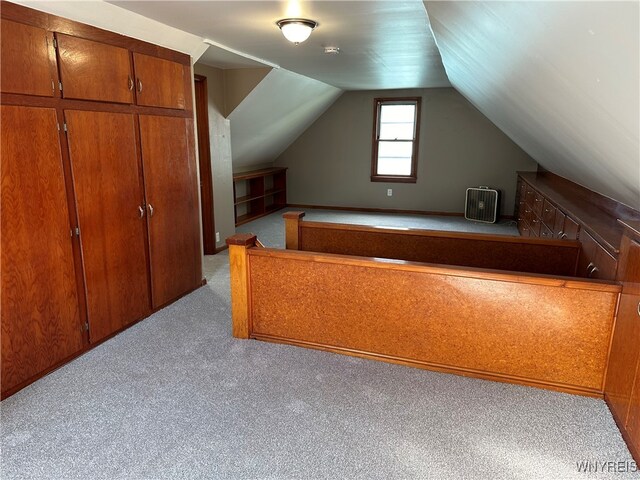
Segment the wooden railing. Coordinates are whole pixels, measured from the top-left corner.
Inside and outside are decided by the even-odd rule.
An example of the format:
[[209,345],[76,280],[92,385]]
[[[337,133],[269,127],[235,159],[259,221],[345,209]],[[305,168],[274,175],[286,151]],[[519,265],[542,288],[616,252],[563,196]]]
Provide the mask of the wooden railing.
[[372,257],[389,258],[428,263],[565,276],[575,276],[580,250],[579,242],[510,236],[414,229],[405,229],[304,221],[304,212],[289,212],[284,214],[287,249]]
[[415,366],[428,369],[596,396],[602,396],[605,369],[620,286],[612,283],[440,265],[429,265],[397,260],[254,247],[256,236],[245,234],[228,238],[231,273],[233,333],[235,337],[272,341]]

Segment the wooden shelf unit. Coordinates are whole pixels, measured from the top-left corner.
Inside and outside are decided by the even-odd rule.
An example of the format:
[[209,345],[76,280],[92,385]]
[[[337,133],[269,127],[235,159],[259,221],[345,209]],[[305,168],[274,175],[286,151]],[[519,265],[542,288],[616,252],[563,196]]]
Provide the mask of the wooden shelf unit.
[[238,226],[283,208],[287,205],[286,188],[286,172],[287,168],[283,167],[270,168],[240,173],[233,175],[234,187],[234,201],[235,223]]

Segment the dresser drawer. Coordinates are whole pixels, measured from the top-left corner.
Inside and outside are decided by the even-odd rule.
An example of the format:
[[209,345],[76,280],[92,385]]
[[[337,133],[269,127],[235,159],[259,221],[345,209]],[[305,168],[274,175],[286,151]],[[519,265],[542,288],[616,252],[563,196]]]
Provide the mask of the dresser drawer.
[[549,228],[543,223],[540,228],[540,237],[549,239],[553,239],[554,238],[553,231]]
[[544,223],[550,230],[554,229],[556,213],[556,208],[549,201],[545,199],[543,203],[542,219]]
[[545,197],[541,194],[537,192],[534,192],[534,198],[533,209],[535,213],[536,213],[538,217],[542,218],[543,210],[543,206],[545,199]]
[[608,252],[587,232],[583,231],[580,235],[581,250],[578,265],[577,275],[584,277],[606,280],[615,280],[617,265],[617,260]]

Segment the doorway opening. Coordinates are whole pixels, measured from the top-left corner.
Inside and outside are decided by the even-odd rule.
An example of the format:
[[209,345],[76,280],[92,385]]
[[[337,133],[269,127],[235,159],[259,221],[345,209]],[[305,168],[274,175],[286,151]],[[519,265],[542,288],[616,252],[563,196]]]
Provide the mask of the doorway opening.
[[214,211],[213,188],[210,145],[208,113],[208,100],[207,79],[205,76],[194,74],[197,132],[197,138],[199,154],[200,186],[203,243],[204,255],[211,255],[216,253]]

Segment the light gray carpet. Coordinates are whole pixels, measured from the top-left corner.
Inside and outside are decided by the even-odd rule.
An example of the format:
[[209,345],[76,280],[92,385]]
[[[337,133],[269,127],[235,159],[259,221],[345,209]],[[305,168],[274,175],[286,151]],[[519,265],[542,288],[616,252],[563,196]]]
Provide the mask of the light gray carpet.
[[[632,461],[604,402],[588,398],[449,375],[293,347],[233,339],[230,334],[228,256],[222,253],[204,260],[209,284],[2,402],[2,479],[27,478],[71,479],[322,478],[402,479],[407,478],[459,479],[545,479],[638,478],[638,474],[579,474],[576,461]],[[268,233],[282,212],[242,228],[255,231],[269,245],[283,240]]]

